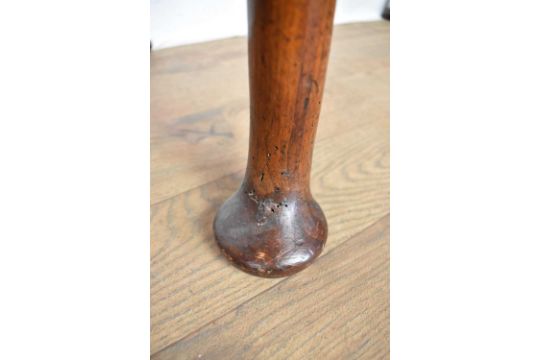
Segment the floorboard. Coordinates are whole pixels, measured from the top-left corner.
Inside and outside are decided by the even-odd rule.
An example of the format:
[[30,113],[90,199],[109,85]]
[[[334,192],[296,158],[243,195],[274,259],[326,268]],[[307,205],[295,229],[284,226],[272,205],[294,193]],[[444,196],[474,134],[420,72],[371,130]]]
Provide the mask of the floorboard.
[[385,216],[360,234],[351,238],[328,253],[300,276],[293,276],[282,281],[192,334],[155,355],[153,360],[192,359],[202,358],[207,359],[308,359],[389,358],[389,296],[388,292],[389,274],[389,238],[388,227],[389,217]]
[[[151,181],[151,348],[155,359],[218,358],[220,354],[236,359],[318,358],[317,354],[330,358],[388,358],[388,323],[387,304],[389,184],[389,87],[388,54],[389,26],[387,22],[370,22],[336,26],[313,161],[312,192],[326,214],[329,226],[329,239],[321,258],[311,267],[288,279],[264,279],[245,274],[228,264],[220,254],[213,239],[212,222],[218,206],[239,187],[246,161],[249,126],[246,41],[244,37],[162,50],[152,53],[151,84]],[[320,303],[320,317],[309,311]],[[355,271],[356,275],[347,275],[344,263]],[[287,311],[288,300],[296,311]]]
[[[246,165],[249,128],[249,116],[247,58],[247,42],[244,37],[181,47],[153,52],[151,59],[151,200],[153,204],[241,169]],[[373,22],[336,26],[332,45],[317,137],[317,141],[354,128],[360,123],[369,123],[373,117],[388,119],[388,101],[389,97],[388,46],[389,41],[388,24],[384,22]]]

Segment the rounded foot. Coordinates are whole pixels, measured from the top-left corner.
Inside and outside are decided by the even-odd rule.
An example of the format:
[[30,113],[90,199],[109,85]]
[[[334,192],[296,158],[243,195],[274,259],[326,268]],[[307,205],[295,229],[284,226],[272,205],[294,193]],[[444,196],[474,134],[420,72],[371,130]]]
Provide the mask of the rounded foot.
[[319,206],[311,196],[306,197],[301,194],[273,194],[267,197],[259,197],[254,193],[241,189],[225,202],[219,210],[214,221],[214,231],[218,245],[227,258],[240,269],[252,274],[265,277],[279,277],[291,275],[307,267],[321,253],[327,237],[327,224],[323,213]]

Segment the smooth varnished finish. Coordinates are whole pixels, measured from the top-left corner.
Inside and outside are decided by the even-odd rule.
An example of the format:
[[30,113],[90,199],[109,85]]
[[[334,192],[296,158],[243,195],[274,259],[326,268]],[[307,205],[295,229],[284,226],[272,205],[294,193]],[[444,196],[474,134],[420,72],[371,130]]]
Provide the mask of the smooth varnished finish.
[[249,58],[251,119],[250,132],[249,157],[245,177],[240,189],[220,208],[214,223],[214,231],[218,244],[227,258],[244,271],[257,275],[268,277],[286,276],[298,272],[308,265],[321,253],[327,237],[327,224],[323,212],[311,194],[309,182],[313,147],[322,99],[326,69],[330,47],[335,0],[249,0]]

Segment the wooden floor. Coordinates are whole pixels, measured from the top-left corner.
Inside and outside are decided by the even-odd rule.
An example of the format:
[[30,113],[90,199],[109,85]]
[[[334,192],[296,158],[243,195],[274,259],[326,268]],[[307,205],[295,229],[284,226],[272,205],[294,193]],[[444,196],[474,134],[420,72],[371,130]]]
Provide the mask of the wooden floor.
[[323,254],[311,267],[287,279],[263,279],[246,274],[231,266],[220,253],[213,239],[212,222],[217,208],[240,184],[247,159],[249,115],[246,38],[238,38],[155,51],[151,56],[151,320],[151,347],[154,360],[177,359],[389,359],[389,22],[373,22],[342,25],[335,27],[320,121],[314,153],[312,176],[312,192],[325,212],[329,227],[328,241]]

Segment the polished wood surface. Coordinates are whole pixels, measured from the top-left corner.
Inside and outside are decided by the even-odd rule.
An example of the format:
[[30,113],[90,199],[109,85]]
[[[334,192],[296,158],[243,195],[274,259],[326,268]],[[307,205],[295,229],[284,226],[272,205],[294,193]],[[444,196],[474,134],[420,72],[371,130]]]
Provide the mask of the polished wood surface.
[[251,114],[250,139],[247,169],[242,186],[221,206],[214,223],[214,230],[217,242],[227,259],[242,270],[255,275],[267,277],[288,276],[305,268],[322,252],[328,232],[326,219],[319,205],[312,196],[309,184],[311,169],[312,155],[322,98],[332,30],[335,0],[284,0],[266,1],[248,0],[248,39],[250,83],[250,110]]
[[[247,46],[245,37],[162,50],[152,53],[151,104],[152,200],[151,243],[151,345],[154,358],[224,358],[259,358],[264,359],[315,358],[319,351],[328,358],[388,358],[388,240],[386,235],[377,238],[371,246],[372,226],[388,227],[385,218],[389,212],[388,81],[388,55],[389,25],[386,21],[335,26],[323,101],[313,156],[310,190],[325,212],[330,232],[324,252],[312,266],[289,278],[263,279],[243,273],[229,264],[220,253],[212,232],[212,222],[218,208],[241,184],[247,160],[249,117]],[[240,329],[254,329],[258,339],[250,346],[233,333]]]

